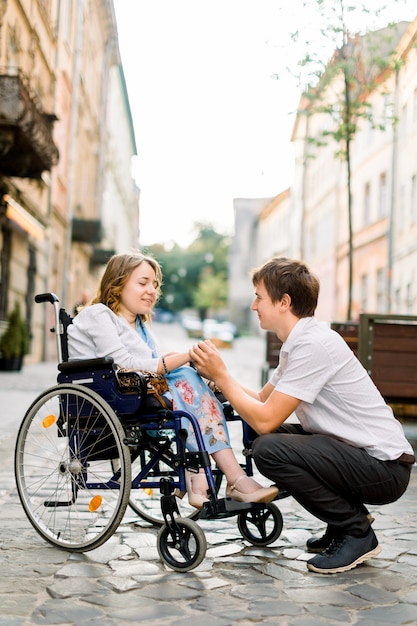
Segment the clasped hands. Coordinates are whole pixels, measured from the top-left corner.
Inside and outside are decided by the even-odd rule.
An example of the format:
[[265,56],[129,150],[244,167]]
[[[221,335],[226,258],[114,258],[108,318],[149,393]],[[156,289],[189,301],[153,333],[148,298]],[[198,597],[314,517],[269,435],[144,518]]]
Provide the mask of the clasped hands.
[[225,368],[225,365],[218,350],[211,340],[207,339],[208,340],[201,341],[194,345],[192,347],[189,351],[190,359],[194,364],[199,374],[207,379],[215,381],[216,378],[221,370]]

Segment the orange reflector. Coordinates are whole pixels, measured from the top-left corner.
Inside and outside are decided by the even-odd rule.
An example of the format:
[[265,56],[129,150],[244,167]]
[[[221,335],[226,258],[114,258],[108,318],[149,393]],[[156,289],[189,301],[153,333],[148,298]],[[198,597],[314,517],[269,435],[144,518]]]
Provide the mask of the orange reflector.
[[[144,487],[143,490],[144,494],[150,496],[154,495],[153,494],[153,488],[148,487]],[[142,480],[141,483],[145,483],[146,485],[146,480]]]
[[53,425],[56,421],[56,419],[55,415],[51,414],[49,415],[43,419],[42,424],[43,428],[48,428]]
[[97,495],[93,497],[89,503],[89,511],[91,512],[95,512],[100,506],[102,502],[102,496],[98,495]]

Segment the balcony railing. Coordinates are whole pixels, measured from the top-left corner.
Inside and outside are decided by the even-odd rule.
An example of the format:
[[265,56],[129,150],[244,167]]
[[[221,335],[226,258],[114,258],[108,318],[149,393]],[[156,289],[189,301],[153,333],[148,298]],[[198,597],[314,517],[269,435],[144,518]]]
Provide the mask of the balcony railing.
[[103,235],[102,224],[101,220],[95,219],[85,219],[73,218],[72,223],[72,241],[74,242],[94,244],[100,242]]
[[52,133],[52,126],[56,118],[54,114],[44,114],[31,94],[23,74],[15,73],[0,73],[0,175],[23,177],[38,179],[45,170],[50,170],[58,161],[58,150],[53,142]]

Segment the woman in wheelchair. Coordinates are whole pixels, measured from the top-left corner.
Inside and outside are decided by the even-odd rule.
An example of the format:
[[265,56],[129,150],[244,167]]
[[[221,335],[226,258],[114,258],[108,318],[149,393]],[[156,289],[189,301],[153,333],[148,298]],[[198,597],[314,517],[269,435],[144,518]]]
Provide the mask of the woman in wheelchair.
[[[147,323],[160,294],[162,279],[162,271],[156,260],[139,252],[115,255],[109,260],[100,283],[96,297],[80,311],[68,328],[69,360],[111,356],[119,367],[146,370],[165,374],[174,408],[185,410],[194,414],[198,420],[206,449],[227,479],[226,495],[240,502],[271,502],[279,492],[276,486],[264,487],[246,474],[238,462],[232,450],[226,421],[221,404],[205,382],[189,364],[189,352],[160,354],[156,341],[149,329]],[[205,473],[191,474],[187,472],[187,487],[189,503],[199,509],[208,499]],[[191,451],[197,451],[196,439],[187,421],[188,434],[186,446]]]

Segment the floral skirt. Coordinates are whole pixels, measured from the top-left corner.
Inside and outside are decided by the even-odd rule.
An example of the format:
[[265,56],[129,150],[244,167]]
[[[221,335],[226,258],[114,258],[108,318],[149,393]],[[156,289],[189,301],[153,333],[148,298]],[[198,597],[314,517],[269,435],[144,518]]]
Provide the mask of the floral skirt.
[[[201,376],[192,368],[188,366],[183,366],[171,371],[166,377],[173,403],[173,408],[191,413],[197,418],[207,451],[211,454],[225,448],[230,448],[230,439],[222,406]],[[189,432],[186,445],[189,451],[197,451],[198,447],[192,426],[187,419],[183,417],[183,427]]]

